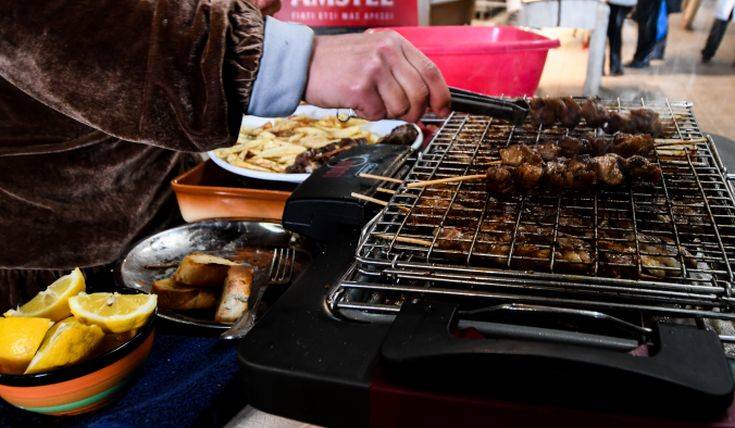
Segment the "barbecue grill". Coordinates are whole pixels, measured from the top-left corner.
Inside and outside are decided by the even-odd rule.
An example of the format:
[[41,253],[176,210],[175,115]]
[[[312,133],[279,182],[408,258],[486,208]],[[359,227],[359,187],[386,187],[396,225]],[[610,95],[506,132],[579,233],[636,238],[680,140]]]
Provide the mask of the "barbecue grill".
[[[335,232],[312,267],[267,314],[246,339],[240,352],[253,404],[267,411],[329,425],[370,421],[374,426],[389,423],[380,409],[399,408],[407,412],[420,409],[422,421],[436,423],[470,408],[483,417],[496,413],[510,401],[554,402],[558,405],[673,416],[716,417],[732,402],[733,381],[721,343],[735,342],[728,321],[734,319],[732,260],[735,256],[735,201],[716,148],[700,131],[690,103],[669,101],[630,103],[606,102],[611,110],[645,106],[657,111],[678,144],[658,150],[648,159],[661,167],[661,184],[638,183],[616,188],[600,187],[590,192],[530,192],[499,200],[486,192],[482,182],[459,182],[440,187],[406,188],[407,182],[481,173],[499,156],[499,149],[518,143],[533,145],[566,135],[581,137],[600,131],[580,126],[572,130],[528,124],[516,125],[490,117],[453,113],[418,158],[396,174],[403,183],[380,183],[393,191],[387,206],[360,230]],[[441,233],[449,227],[463,231],[450,237]],[[588,388],[595,388],[595,399],[589,400]]]

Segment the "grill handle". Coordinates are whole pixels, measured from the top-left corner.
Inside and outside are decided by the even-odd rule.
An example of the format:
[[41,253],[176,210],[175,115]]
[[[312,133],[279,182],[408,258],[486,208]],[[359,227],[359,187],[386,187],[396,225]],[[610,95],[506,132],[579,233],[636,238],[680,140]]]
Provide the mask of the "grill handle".
[[577,404],[619,403],[625,407],[643,405],[649,410],[656,401],[662,403],[668,413],[692,411],[696,417],[719,415],[732,403],[734,384],[732,375],[721,344],[714,333],[692,327],[657,324],[651,335],[656,345],[650,356],[636,356],[629,353],[577,345],[513,339],[466,339],[452,334],[458,322],[457,305],[450,302],[404,302],[382,345],[381,353],[385,369],[400,382],[416,383],[421,387],[478,390],[491,386],[492,390],[519,388],[523,397],[544,390],[544,384],[550,388],[544,398],[560,395],[572,396]]

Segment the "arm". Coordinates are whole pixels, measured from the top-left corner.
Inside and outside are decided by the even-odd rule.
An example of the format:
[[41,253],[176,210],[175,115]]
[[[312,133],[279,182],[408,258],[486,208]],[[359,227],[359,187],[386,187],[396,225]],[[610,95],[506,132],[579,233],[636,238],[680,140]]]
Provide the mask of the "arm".
[[248,107],[263,48],[263,20],[259,11],[245,0],[13,0],[0,2],[0,75],[32,97],[80,122],[121,139],[187,151],[202,151],[231,143],[239,128],[243,110]]

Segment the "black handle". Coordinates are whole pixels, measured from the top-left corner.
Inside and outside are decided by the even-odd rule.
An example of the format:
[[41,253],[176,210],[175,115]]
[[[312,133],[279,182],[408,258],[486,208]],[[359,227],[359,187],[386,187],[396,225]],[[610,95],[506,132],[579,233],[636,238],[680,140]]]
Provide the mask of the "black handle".
[[451,109],[455,111],[480,115],[486,115],[510,121],[516,125],[521,125],[524,121],[528,113],[530,107],[526,101],[522,99],[518,99],[513,101],[483,95],[455,88],[450,88],[451,98]]
[[422,376],[425,387],[427,373],[432,373],[433,383],[456,383],[450,387],[475,388],[477,383],[526,385],[526,392],[530,381],[536,389],[544,380],[551,381],[550,391],[585,392],[578,397],[581,401],[589,397],[592,387],[595,400],[609,393],[614,400],[623,401],[627,396],[632,400],[643,400],[648,407],[654,400],[666,403],[669,413],[680,411],[687,413],[685,407],[694,407],[699,416],[719,414],[732,403],[734,384],[728,363],[717,335],[705,330],[683,326],[658,325],[654,330],[653,337],[657,345],[653,354],[647,357],[635,356],[628,353],[578,345],[510,339],[469,339],[456,337],[451,333],[457,322],[457,305],[443,302],[406,302],[397,316],[382,346],[382,355],[385,364],[392,373],[400,373],[404,379]]

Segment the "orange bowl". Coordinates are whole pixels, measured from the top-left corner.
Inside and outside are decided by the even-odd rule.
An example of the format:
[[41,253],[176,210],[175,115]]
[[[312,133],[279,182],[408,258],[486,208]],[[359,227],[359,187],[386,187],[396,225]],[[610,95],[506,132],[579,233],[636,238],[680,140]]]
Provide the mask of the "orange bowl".
[[209,160],[200,164],[171,181],[183,219],[188,222],[218,218],[259,219],[281,221],[286,201],[296,185],[291,183],[282,183],[259,180],[236,176],[216,166],[213,161]]
[[0,375],[0,397],[16,407],[30,411],[50,415],[75,415],[95,410],[109,403],[120,394],[149,354],[154,340],[154,324],[156,315],[152,314],[147,323],[128,341],[100,355],[75,365],[43,373],[24,375]]

